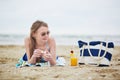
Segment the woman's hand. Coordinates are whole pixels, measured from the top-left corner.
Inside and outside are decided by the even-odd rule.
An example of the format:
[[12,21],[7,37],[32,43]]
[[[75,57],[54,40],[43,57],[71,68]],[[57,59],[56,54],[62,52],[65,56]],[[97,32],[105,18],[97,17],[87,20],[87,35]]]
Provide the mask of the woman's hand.
[[29,63],[34,64],[36,63],[36,59],[42,57],[44,52],[45,51],[43,51],[39,49],[35,49],[31,58],[29,61]]
[[50,52],[46,51],[46,53],[44,53],[43,58],[47,61],[53,60],[52,59],[52,54],[51,56]]
[[33,57],[41,57],[44,52],[43,51],[39,49],[35,49],[33,53]]

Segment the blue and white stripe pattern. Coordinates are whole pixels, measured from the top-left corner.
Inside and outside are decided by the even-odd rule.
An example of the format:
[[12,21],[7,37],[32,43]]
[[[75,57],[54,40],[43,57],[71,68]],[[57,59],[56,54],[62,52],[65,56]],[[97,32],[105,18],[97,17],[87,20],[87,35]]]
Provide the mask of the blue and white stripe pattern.
[[80,50],[80,54],[79,63],[82,64],[80,63],[91,64],[97,64],[99,66],[104,65],[102,66],[107,66],[105,65],[109,66],[110,64],[110,63],[112,56],[114,45],[114,43],[112,42],[98,41],[85,42],[80,40],[78,42]]

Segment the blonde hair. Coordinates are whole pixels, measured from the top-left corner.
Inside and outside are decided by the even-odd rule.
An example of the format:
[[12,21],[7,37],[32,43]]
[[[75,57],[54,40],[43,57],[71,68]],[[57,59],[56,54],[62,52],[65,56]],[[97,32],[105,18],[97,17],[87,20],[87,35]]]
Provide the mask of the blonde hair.
[[48,27],[47,23],[46,23],[42,21],[36,20],[38,21],[35,21],[32,25],[30,32],[30,46],[29,44],[30,48],[29,50],[30,52],[30,58],[33,54],[33,52],[35,48],[36,42],[35,38],[33,37],[33,33],[35,33],[41,26]]

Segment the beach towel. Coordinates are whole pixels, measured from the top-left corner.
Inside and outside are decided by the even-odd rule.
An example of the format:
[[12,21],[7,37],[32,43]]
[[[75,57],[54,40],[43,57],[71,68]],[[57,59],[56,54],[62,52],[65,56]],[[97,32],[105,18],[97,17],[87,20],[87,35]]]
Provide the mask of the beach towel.
[[[26,66],[31,67],[32,66],[36,66],[43,67],[48,66],[49,68],[50,64],[49,61],[46,61],[42,58],[39,63],[38,61],[36,64],[32,64],[28,63],[28,61],[26,53],[23,55],[24,56],[19,59],[17,65],[16,63],[16,68],[20,68]],[[57,56],[56,59],[56,65],[59,66],[65,66],[66,61],[65,61],[64,57],[61,57]]]
[[87,64],[88,65],[89,64],[99,66],[109,66],[110,64],[110,63],[112,56],[113,52],[114,44],[113,42],[97,41],[93,41],[87,42],[79,40],[78,43],[80,49],[80,53],[79,62],[78,60],[79,64]]

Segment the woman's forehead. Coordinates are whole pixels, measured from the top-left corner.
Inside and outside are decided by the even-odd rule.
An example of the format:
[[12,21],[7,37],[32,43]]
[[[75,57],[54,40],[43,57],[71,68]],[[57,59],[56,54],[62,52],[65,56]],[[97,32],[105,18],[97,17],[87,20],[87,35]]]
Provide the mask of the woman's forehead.
[[41,32],[48,31],[48,27],[42,26],[37,30],[37,32]]

